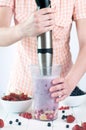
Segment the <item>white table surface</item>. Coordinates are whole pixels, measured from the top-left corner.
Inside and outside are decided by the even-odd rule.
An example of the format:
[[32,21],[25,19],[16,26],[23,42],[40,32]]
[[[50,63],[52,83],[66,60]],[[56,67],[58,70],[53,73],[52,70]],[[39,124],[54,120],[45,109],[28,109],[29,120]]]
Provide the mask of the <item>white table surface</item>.
[[[40,121],[32,119],[26,119],[22,117],[21,117],[17,114],[13,113],[9,113],[5,112],[0,103],[0,118],[4,120],[5,126],[2,128],[0,130],[2,129],[3,130],[65,130],[69,129],[67,130],[72,130],[72,128],[76,123],[78,124],[82,124],[80,123],[85,121],[86,123],[86,102],[83,102],[85,103],[77,107],[71,108],[69,110],[65,110],[65,113],[61,113],[63,112],[60,110],[58,112],[58,119],[57,119],[53,121],[51,121],[51,127],[48,127],[47,124],[49,121]],[[73,114],[75,116],[76,120],[72,123],[68,123],[65,121],[61,119],[61,118],[63,114],[65,115]],[[15,121],[16,119],[20,119],[19,120],[22,124],[19,126]],[[61,102],[59,107],[62,106],[66,106]],[[13,124],[9,124],[10,119],[11,120],[13,121]],[[69,128],[66,128],[66,125],[69,124]]]

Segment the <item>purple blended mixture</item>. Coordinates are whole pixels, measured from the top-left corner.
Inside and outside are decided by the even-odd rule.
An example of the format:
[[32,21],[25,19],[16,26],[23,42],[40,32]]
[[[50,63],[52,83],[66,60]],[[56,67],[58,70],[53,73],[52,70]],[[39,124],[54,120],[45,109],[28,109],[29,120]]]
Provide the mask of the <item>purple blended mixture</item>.
[[49,89],[51,86],[52,80],[56,77],[54,76],[44,76],[42,77],[34,77],[33,82],[34,80],[34,115],[35,119],[44,120],[53,120],[57,118],[57,114],[58,102],[57,104],[53,98],[51,98],[50,94]]

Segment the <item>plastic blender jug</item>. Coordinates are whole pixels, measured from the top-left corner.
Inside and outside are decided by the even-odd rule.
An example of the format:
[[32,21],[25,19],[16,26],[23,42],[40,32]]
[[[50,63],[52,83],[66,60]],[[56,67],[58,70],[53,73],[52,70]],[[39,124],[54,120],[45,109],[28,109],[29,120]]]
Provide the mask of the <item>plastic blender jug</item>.
[[[33,104],[34,117],[35,119],[47,121],[48,120],[53,120],[57,118],[58,116],[58,103],[55,102],[55,99],[51,98],[51,92],[50,94],[49,89],[52,85],[52,80],[60,76],[61,68],[61,66],[59,65],[55,65],[51,67],[49,67],[49,71],[51,69],[52,72],[51,75],[41,75],[40,70],[41,69],[37,66],[33,66],[31,67],[32,69],[32,76],[33,86],[33,90],[34,106]],[[42,69],[46,69],[45,67]]]

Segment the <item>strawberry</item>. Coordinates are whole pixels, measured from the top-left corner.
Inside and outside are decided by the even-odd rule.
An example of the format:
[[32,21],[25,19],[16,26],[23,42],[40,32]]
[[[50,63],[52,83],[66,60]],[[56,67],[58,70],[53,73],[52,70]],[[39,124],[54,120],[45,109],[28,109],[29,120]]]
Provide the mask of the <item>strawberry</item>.
[[84,122],[80,125],[83,127],[83,130],[86,130],[86,122]]
[[74,130],[83,130],[83,126],[82,128],[81,126],[77,124],[71,129]]
[[67,123],[71,123],[74,122],[75,118],[73,115],[68,115],[66,119]]
[[4,126],[4,122],[1,118],[0,120],[0,128],[3,128]]

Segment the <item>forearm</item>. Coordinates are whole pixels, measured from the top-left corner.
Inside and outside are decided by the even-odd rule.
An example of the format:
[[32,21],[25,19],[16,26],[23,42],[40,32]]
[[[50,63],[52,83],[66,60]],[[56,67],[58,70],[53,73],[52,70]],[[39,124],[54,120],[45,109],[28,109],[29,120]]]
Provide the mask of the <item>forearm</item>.
[[19,27],[19,26],[20,25],[8,28],[0,28],[0,46],[7,46],[17,42],[18,41],[22,39],[22,35],[21,31]]
[[73,87],[74,88],[82,77],[86,71],[86,62],[85,58],[86,54],[86,45],[84,45],[80,50],[77,58],[75,63],[66,77],[67,81],[68,79],[69,86]]

